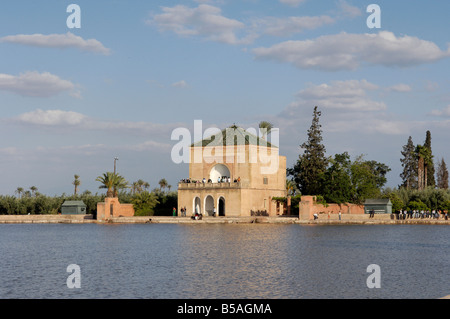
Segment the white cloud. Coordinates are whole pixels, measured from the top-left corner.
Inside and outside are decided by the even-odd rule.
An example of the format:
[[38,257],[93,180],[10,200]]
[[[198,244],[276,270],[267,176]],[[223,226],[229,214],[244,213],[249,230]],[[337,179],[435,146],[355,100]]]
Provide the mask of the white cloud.
[[23,34],[7,36],[0,38],[0,42],[14,43],[19,44],[38,47],[53,48],[59,48],[63,49],[68,48],[76,48],[85,51],[108,55],[110,54],[110,49],[104,47],[102,43],[95,39],[84,40],[81,36],[77,36],[70,32],[63,34],[52,34],[48,35],[38,34],[33,34],[29,35]]
[[450,117],[450,105],[448,105],[448,106],[440,110],[432,110],[430,113],[430,115],[435,116]]
[[338,8],[340,9],[342,15],[352,18],[359,16],[363,15],[362,14],[361,10],[357,7],[351,5],[347,2],[344,0],[340,0],[338,4]]
[[361,135],[366,134],[401,135],[399,136],[410,134],[413,126],[416,129],[424,127],[423,123],[417,122],[409,122],[393,119],[388,116],[381,114],[372,114],[362,117],[357,114],[351,114],[344,117],[336,118],[326,123],[326,131],[330,133],[336,133],[353,132]]
[[398,92],[402,93],[405,92],[410,92],[412,89],[409,85],[401,83],[400,84],[394,85],[386,89],[389,91]]
[[161,31],[171,31],[181,36],[202,36],[209,40],[231,44],[237,44],[246,42],[246,39],[238,39],[236,33],[245,27],[244,23],[236,20],[227,18],[222,15],[220,8],[206,4],[202,4],[195,8],[190,8],[183,5],[179,5],[172,7],[162,7],[163,13],[154,15],[151,20],[146,21],[149,24],[156,24]]
[[157,136],[169,138],[172,130],[183,125],[179,123],[162,124],[140,121],[139,122],[106,120],[99,120],[77,112],[60,110],[46,110],[39,109],[21,114],[14,118],[10,119],[4,119],[3,122],[7,123],[27,125],[32,125],[38,128],[53,128],[59,131],[64,130],[69,127],[72,130],[75,126],[80,132],[89,131],[111,131],[118,134],[120,133],[144,135],[152,134],[152,136]]
[[426,63],[435,62],[450,56],[450,50],[441,51],[439,47],[432,42],[409,36],[397,37],[391,32],[382,31],[377,34],[349,34],[344,32],[336,35],[325,35],[313,40],[295,41],[286,41],[267,48],[262,47],[253,49],[256,59],[267,59],[290,63],[301,69],[317,69],[330,71],[343,70],[355,70],[363,64],[370,64],[399,67],[406,67]]
[[[70,81],[62,79],[57,76],[47,72],[41,73],[33,71],[35,72],[29,72],[23,73],[17,76],[6,74],[0,74],[0,90],[12,92],[23,96],[40,97],[48,97],[56,95],[64,91],[72,91],[76,86]],[[79,91],[75,92],[71,93],[79,96]]]
[[435,91],[439,89],[439,84],[436,82],[431,81],[427,80],[425,83],[425,90],[429,92],[431,92]]
[[172,144],[158,142],[151,140],[134,145],[131,145],[127,147],[129,150],[136,151],[153,151],[158,150],[162,152],[170,152],[173,146]]
[[182,88],[187,88],[188,86],[187,82],[183,80],[176,82],[172,84],[173,87]]
[[334,23],[335,19],[329,16],[323,15],[325,16],[315,16],[289,17],[285,18],[267,17],[253,20],[253,28],[255,31],[255,33],[261,33],[276,36],[288,36],[293,34],[302,32],[309,29],[315,29],[324,25]]
[[37,110],[21,114],[17,118],[18,121],[25,124],[29,124],[47,126],[63,126],[70,125],[70,126],[83,124],[82,123],[88,118],[84,115],[76,112],[69,111],[55,110],[45,110],[37,109]]
[[291,6],[295,7],[305,2],[307,0],[279,0],[280,2],[281,3]]
[[[250,17],[245,22],[232,19],[223,16],[220,8],[209,4],[201,4],[195,8],[191,8],[183,5],[179,5],[172,7],[162,7],[162,13],[158,14],[153,14],[150,19],[145,22],[150,25],[156,25],[160,31],[171,31],[178,35],[187,37],[192,36],[202,37],[207,40],[236,45],[239,44],[250,44],[263,35],[280,36],[289,36],[298,33],[318,28],[322,26],[334,23],[340,15],[349,16],[354,17],[360,13],[359,9],[350,5],[346,1],[341,1],[339,5],[340,8],[334,17],[326,15],[316,16],[301,16],[279,17],[267,16],[258,18],[256,17]],[[283,3],[295,6],[304,1],[294,1],[290,0]]]
[[352,112],[356,111],[360,112],[377,111],[385,110],[386,106],[384,102],[374,101],[368,95],[369,91],[378,90],[377,86],[365,80],[350,80],[346,81],[335,81],[330,84],[325,83],[318,85],[314,85],[302,90],[297,93],[298,100],[294,102],[282,113],[288,117],[294,117],[300,108],[310,108],[316,105],[324,109]]

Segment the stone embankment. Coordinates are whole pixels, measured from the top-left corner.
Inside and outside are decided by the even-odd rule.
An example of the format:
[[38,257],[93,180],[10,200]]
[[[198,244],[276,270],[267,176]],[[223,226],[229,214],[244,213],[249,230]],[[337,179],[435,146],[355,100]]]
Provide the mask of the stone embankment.
[[302,220],[297,217],[282,216],[278,217],[205,217],[201,220],[194,220],[189,217],[138,216],[130,217],[117,217],[101,221],[94,219],[92,215],[0,215],[0,224],[33,224],[56,223],[85,224],[83,223],[114,224],[289,224],[312,225],[388,225],[411,224],[417,224],[450,225],[450,220],[441,219],[407,219],[399,220],[394,218],[390,215],[376,215],[373,219],[366,215],[347,215],[343,214],[340,221],[337,215],[328,216],[322,215],[316,220]]
[[0,215],[0,224],[40,224],[63,223],[75,223],[79,224],[84,223],[95,223],[97,222],[92,215],[52,215]]

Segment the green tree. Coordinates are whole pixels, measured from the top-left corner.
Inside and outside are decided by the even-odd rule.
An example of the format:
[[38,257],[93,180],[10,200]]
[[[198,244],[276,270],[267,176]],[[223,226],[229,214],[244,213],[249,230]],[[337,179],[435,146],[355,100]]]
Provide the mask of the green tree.
[[425,189],[427,187],[428,177],[428,167],[432,161],[432,157],[431,152],[429,148],[423,145],[417,145],[415,151],[417,162],[418,170],[417,168],[418,176],[418,189],[421,190]]
[[298,190],[297,189],[294,181],[287,179],[286,180],[286,190],[287,196],[294,196]]
[[37,193],[38,189],[36,186],[31,186],[30,188],[30,192],[31,191],[33,196],[36,196],[36,191]]
[[315,105],[313,113],[313,118],[311,126],[308,132],[308,140],[300,146],[304,149],[304,153],[300,155],[294,167],[288,170],[288,174],[293,177],[296,184],[302,195],[316,195],[321,193],[321,176],[326,171],[327,165],[327,159],[325,156],[325,147],[322,143],[322,133],[321,126],[319,122],[321,113]]
[[426,204],[419,200],[417,201],[413,201],[409,202],[408,207],[413,210],[427,210],[429,209]]
[[161,192],[163,188],[164,190],[168,185],[168,183],[166,179],[164,178],[162,178],[158,183],[160,187]]
[[417,188],[417,161],[415,153],[415,147],[411,136],[409,136],[407,144],[403,146],[402,154],[403,158],[400,159],[403,169],[402,173],[399,175],[402,179],[402,186],[408,189]]
[[442,158],[438,165],[437,172],[436,171],[437,181],[437,187],[441,189],[448,189],[449,179],[449,175],[448,170],[446,166],[446,164],[443,158]]
[[427,171],[427,186],[432,186],[433,188],[436,184],[435,179],[435,169],[433,159],[431,143],[431,132],[427,130],[426,134],[426,138],[424,143],[424,147],[426,147],[429,151],[429,157],[428,162],[426,167]]
[[345,152],[342,154],[336,154],[334,158],[329,158],[329,166],[325,173],[322,175],[323,195],[324,199],[328,202],[340,204],[350,202],[352,199],[354,191],[351,178],[351,162],[349,153]]
[[149,183],[146,182],[141,179],[140,179],[137,181],[133,182],[131,187],[132,189],[132,193],[139,193],[145,190],[150,186]]
[[365,161],[361,154],[351,165],[351,177],[354,190],[353,202],[361,204],[368,198],[375,198],[381,196],[381,189],[385,184],[387,180],[385,175],[391,170],[387,165],[373,161]]
[[21,198],[24,191],[25,190],[21,187],[18,187],[15,192],[16,193],[18,194],[20,200],[20,198]]
[[390,191],[385,193],[380,197],[385,198],[389,198],[392,204],[392,211],[398,211],[403,209],[406,208],[405,204],[398,194],[394,191]]
[[156,206],[159,202],[157,199],[156,195],[147,191],[143,191],[138,193],[133,196],[131,201],[135,210],[135,216],[153,216],[154,214],[154,210]]
[[267,139],[266,138],[273,128],[273,124],[267,121],[261,121],[259,124],[259,128],[262,134],[262,138],[265,139]]
[[128,183],[125,179],[125,178],[120,175],[119,174],[110,172],[107,172],[102,175],[97,177],[95,180],[103,184],[98,188],[108,189],[107,190],[107,197],[117,197],[118,195],[118,190],[123,189],[128,187]]
[[74,177],[74,181],[72,183],[74,186],[74,195],[77,195],[78,191],[78,187],[81,185],[81,181],[79,179],[79,175],[76,175],[75,173]]

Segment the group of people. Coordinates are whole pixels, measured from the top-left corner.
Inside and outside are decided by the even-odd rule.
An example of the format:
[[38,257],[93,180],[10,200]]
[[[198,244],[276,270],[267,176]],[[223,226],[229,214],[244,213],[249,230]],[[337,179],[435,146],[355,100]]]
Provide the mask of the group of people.
[[423,218],[435,219],[439,219],[441,215],[445,220],[448,220],[448,213],[447,211],[437,210],[401,210],[397,212],[396,213],[396,218],[399,219],[409,219],[418,218],[425,219]]
[[[186,178],[188,179],[183,179],[179,182],[184,183],[204,183],[202,184],[209,183],[213,183],[212,179],[205,180],[207,179],[205,178],[204,177],[201,181],[199,180],[193,180],[190,178]],[[223,177],[218,177],[217,182],[218,183],[231,183],[231,179],[230,177],[222,176]],[[241,181],[240,177],[233,179],[234,184],[235,183],[239,183]]]
[[[197,208],[191,217],[191,219],[200,220],[201,220],[203,215],[200,213],[198,213]],[[182,217],[186,217],[187,211],[186,207],[182,207],[180,210],[181,214]],[[173,216],[176,216],[176,210],[177,209],[173,208]],[[215,214],[215,210],[214,208],[214,212]]]

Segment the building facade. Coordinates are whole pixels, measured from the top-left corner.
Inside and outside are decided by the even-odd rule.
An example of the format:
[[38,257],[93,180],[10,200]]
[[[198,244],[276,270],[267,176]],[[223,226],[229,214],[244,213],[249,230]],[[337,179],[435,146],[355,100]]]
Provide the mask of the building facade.
[[232,126],[206,139],[191,145],[190,149],[189,178],[182,180],[178,185],[178,216],[182,215],[182,209],[186,209],[186,217],[198,213],[208,216],[254,216],[258,215],[269,216],[275,216],[283,213],[282,205],[271,199],[275,197],[286,197],[286,157],[280,156],[278,147],[255,135],[250,133],[239,127]]

